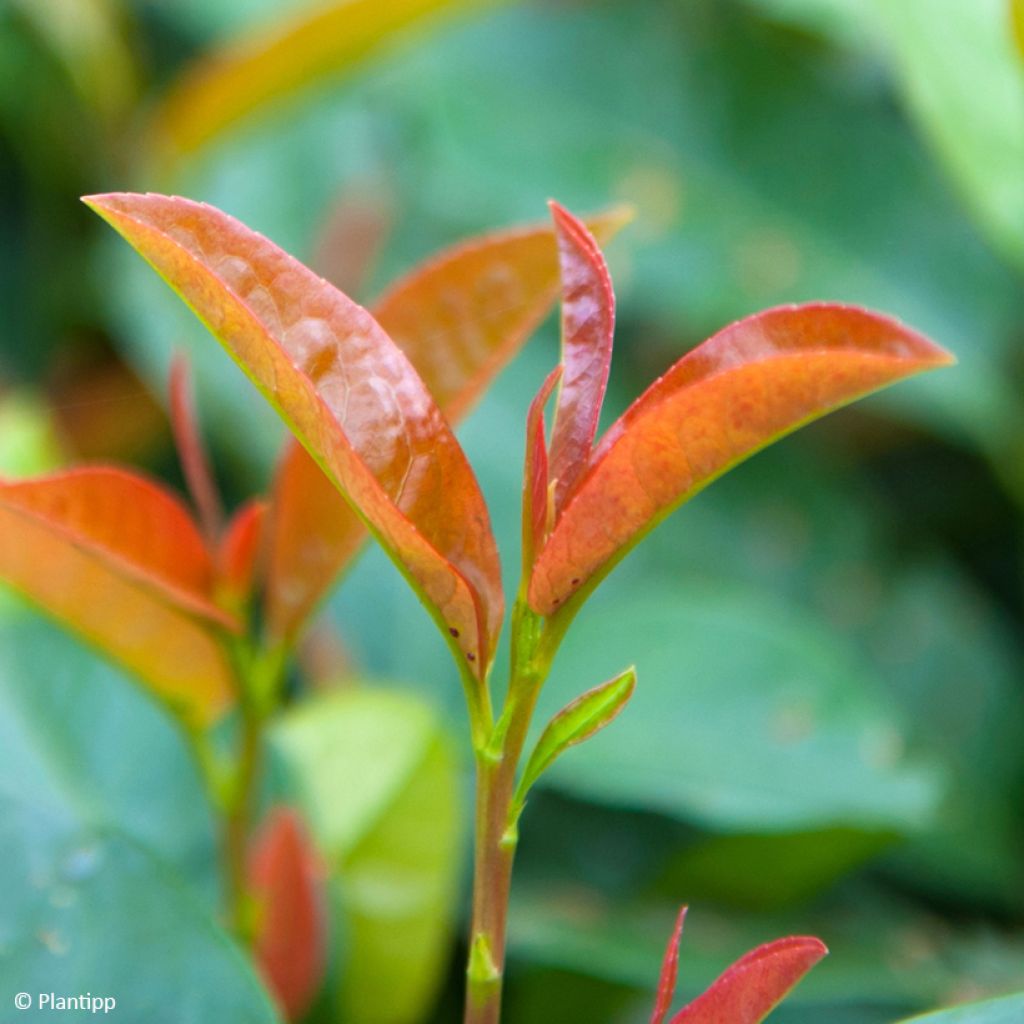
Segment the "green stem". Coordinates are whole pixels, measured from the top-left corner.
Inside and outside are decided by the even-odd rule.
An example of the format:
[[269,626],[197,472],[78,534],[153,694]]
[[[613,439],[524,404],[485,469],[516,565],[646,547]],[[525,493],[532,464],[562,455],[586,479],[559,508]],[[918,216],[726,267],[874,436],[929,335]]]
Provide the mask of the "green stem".
[[473,900],[464,1024],[497,1024],[500,1018],[510,886],[518,834],[512,812],[517,770],[540,689],[546,677],[551,658],[540,655],[541,622],[520,603],[513,614],[511,673],[506,705],[488,743],[476,749],[476,808]]

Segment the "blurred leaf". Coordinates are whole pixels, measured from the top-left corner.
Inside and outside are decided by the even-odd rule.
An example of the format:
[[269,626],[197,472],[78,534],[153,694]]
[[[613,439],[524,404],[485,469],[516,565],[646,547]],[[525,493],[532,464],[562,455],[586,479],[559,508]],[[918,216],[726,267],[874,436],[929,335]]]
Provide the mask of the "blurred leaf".
[[1018,1024],[1024,1017],[1024,994],[959,1007],[913,1018],[914,1024]]
[[1011,15],[1014,40],[1021,57],[1024,57],[1024,0],[1010,0],[1011,6]]
[[951,357],[922,336],[887,317],[852,307],[814,304],[765,311],[725,328],[691,352],[653,383],[605,433],[588,461],[586,477],[561,513],[535,564],[529,587],[529,604],[539,613],[572,615],[604,576],[650,529],[705,486],[750,455],[797,428],[872,391],[922,371],[950,364]]
[[90,467],[28,480],[0,482],[0,577],[60,621],[138,674],[144,683],[192,724],[205,724],[224,710],[232,697],[231,679],[215,630],[235,628],[234,620],[212,602],[212,564],[200,536],[184,508],[165,490],[139,476],[107,467]]
[[24,477],[55,469],[64,461],[51,414],[42,400],[27,392],[6,393],[0,399],[0,477]]
[[288,95],[322,77],[351,68],[400,31],[430,16],[485,2],[481,0],[344,0],[326,5],[314,3],[277,23],[243,33],[187,70],[157,110],[154,128],[158,145],[171,156],[192,151],[261,105]]
[[126,37],[123,14],[115,0],[48,0],[44,4],[33,0],[13,0],[14,5],[36,30],[60,61],[85,104],[105,121],[110,122],[124,115],[134,98],[137,86],[135,59]]
[[629,712],[596,743],[585,745],[551,769],[550,784],[585,797],[619,806],[659,811],[721,831],[778,833],[835,826],[902,833],[921,827],[933,811],[938,793],[933,772],[906,758],[902,730],[871,677],[844,657],[835,638],[785,615],[752,594],[647,586],[617,594],[615,602],[592,608],[578,620],[566,641],[547,698],[554,701],[568,678],[586,678],[630,650],[636,658],[639,684]]
[[469,676],[484,679],[492,663],[503,612],[500,566],[486,505],[464,453],[417,372],[370,314],[266,239],[218,210],[187,200],[154,195],[111,194],[86,201],[135,247],[185,300],[249,376],[350,503],[423,600],[458,659],[466,659]]
[[206,1024],[213,1019],[268,1024],[278,1020],[242,953],[213,922],[211,910],[216,898],[212,826],[200,783],[181,738],[167,719],[128,681],[57,630],[24,614],[5,620],[0,631],[0,842],[5,855],[0,894],[4,910],[0,924],[0,984],[6,992],[92,993],[113,996],[123,1017],[161,1024]]
[[362,690],[335,694],[307,702],[280,722],[275,737],[314,833],[342,887],[350,948],[339,999],[339,1014],[352,1024],[407,1024],[420,1019],[434,995],[445,964],[451,932],[454,891],[458,877],[460,836],[458,779],[449,742],[433,712],[419,700],[396,692]]
[[1024,180],[1019,172],[1024,163],[1024,66],[1014,51],[1006,0],[904,0],[900,3],[878,0],[874,4],[910,108],[953,176],[983,226],[1002,250],[1024,270]]
[[326,910],[324,895],[320,890],[322,875],[317,855],[298,815],[291,808],[277,807],[272,810],[254,837],[250,854],[249,873],[250,890],[257,904],[257,921],[254,955],[262,976],[290,1021],[300,1020],[309,1008],[323,979],[327,959]]

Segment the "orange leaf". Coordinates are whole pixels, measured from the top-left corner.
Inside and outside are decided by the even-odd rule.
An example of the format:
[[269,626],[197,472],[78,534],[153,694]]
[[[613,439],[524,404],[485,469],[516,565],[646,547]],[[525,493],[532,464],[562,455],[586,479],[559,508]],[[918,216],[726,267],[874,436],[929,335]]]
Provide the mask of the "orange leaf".
[[249,864],[249,886],[257,904],[259,921],[254,946],[256,961],[266,984],[290,1021],[299,1020],[309,1008],[321,984],[326,966],[326,919],[320,891],[321,867],[308,835],[296,813],[288,808],[276,808],[268,816],[254,841]]
[[162,697],[195,724],[207,722],[226,707],[232,693],[227,666],[213,634],[213,628],[237,629],[236,621],[211,601],[212,567],[201,536],[180,502],[151,482],[118,469],[95,466],[30,480],[0,482],[0,575],[39,606],[141,676]]
[[544,408],[562,374],[562,366],[557,366],[549,375],[532,401],[527,416],[523,495],[522,530],[522,554],[525,580],[532,567],[536,551],[540,548],[547,534],[552,503],[549,485],[549,462],[545,434]]
[[683,906],[678,913],[675,927],[666,949],[659,978],[656,1001],[650,1024],[661,1024],[671,1007],[678,971],[679,947],[688,907]]
[[186,200],[155,195],[112,194],[87,199],[173,286],[235,358],[352,505],[422,597],[450,640],[464,654],[474,675],[481,679],[489,666],[502,619],[503,601],[497,552],[483,498],[466,458],[446,421],[407,358],[369,313],[267,240],[214,208]]
[[588,469],[537,558],[529,590],[529,603],[536,612],[549,615],[568,604],[573,609],[645,533],[700,489],[750,455],[802,425],[865,394],[920,371],[950,363],[952,357],[926,339],[892,319],[864,310],[840,305],[814,304],[768,310],[731,325],[681,359],[643,394],[608,431],[594,452]]
[[220,543],[217,555],[218,595],[227,606],[233,608],[244,605],[250,597],[256,581],[265,530],[267,503],[260,499],[252,499],[237,510],[229,522]]
[[[396,282],[373,308],[374,316],[412,362],[451,423],[461,419],[540,324],[557,296],[560,266],[552,228],[546,225],[491,233],[446,249]],[[357,553],[364,536],[363,527],[302,448],[291,443],[285,450],[276,476],[272,505],[266,617],[273,636],[290,641],[347,562]],[[610,239],[631,217],[627,208],[617,208],[587,219],[590,230],[601,240]]]

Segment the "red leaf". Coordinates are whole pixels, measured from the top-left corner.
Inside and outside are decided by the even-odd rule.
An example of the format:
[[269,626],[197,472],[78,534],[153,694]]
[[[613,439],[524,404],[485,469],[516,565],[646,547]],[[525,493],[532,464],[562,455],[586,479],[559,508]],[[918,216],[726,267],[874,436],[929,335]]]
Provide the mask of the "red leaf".
[[503,599],[498,558],[485,503],[464,455],[439,409],[406,357],[369,313],[261,236],[214,208],[186,200],[155,195],[112,194],[87,199],[172,285],[238,361],[383,545],[469,662],[472,673],[481,678],[489,666],[502,619]]
[[[460,420],[543,320],[558,292],[559,260],[551,226],[539,226],[492,233],[449,248],[413,270],[391,287],[373,308],[375,318],[412,361],[450,423]],[[361,546],[365,529],[300,445],[287,446],[276,475],[272,506],[266,616],[271,634],[289,643],[336,577]],[[587,223],[597,237],[608,240],[628,219],[627,211],[618,209],[589,218]]]
[[213,544],[219,536],[223,520],[223,509],[197,419],[187,357],[179,353],[171,362],[169,388],[171,425],[183,472],[209,544]]
[[731,325],[681,359],[613,424],[594,451],[589,466],[536,561],[529,591],[530,605],[545,616],[569,604],[573,609],[647,531],[715,478],[755,452],[807,422],[901,378],[952,362],[949,354],[895,320],[864,310],[840,305],[816,304],[768,310]]
[[670,1024],[759,1024],[776,1007],[811,968],[827,954],[828,950],[818,939],[810,937],[789,937],[765,944],[748,953],[723,973],[708,990],[673,1017]]
[[95,466],[24,481],[0,483],[0,576],[48,612],[141,676],[161,696],[194,722],[208,722],[227,706],[231,693],[230,676],[213,629],[239,629],[236,620],[213,603],[213,569],[205,545],[190,517],[178,501],[155,484],[119,469]]
[[250,597],[255,584],[265,530],[265,524],[268,505],[264,500],[254,499],[241,506],[229,522],[219,546],[218,555],[218,589],[223,602],[232,608],[244,605]]
[[587,467],[598,425],[611,363],[614,326],[615,300],[610,277],[598,245],[582,223],[556,203],[550,203],[558,241],[562,289],[562,364],[564,368],[553,429],[550,458],[550,479],[554,481],[556,515],[561,511]]
[[250,889],[257,903],[259,921],[254,946],[255,957],[263,978],[289,1021],[299,1020],[309,1008],[322,982],[326,967],[327,941],[326,919],[320,889],[321,868],[311,842],[297,814],[290,809],[278,807],[269,814],[254,841],[250,859]]
[[522,537],[524,580],[532,567],[536,551],[543,545],[548,529],[552,499],[549,493],[549,474],[543,410],[562,374],[562,367],[558,366],[547,377],[532,402],[527,415],[526,448],[523,491]]
[[680,942],[688,908],[684,905],[679,912],[674,930],[666,949],[659,978],[656,1002],[652,1015],[650,1024],[661,1024],[671,1007],[677,978]]

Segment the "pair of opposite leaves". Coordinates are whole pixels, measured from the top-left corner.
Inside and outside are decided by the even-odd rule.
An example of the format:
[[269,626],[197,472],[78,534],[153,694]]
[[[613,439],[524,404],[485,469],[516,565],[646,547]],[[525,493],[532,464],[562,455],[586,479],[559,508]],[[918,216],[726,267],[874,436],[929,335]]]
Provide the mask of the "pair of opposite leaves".
[[[285,420],[304,447],[289,446],[279,468],[266,521],[266,617],[273,642],[288,643],[364,536],[360,519],[410,580],[473,678],[486,679],[503,617],[503,593],[497,552],[482,494],[451,428],[541,321],[562,283],[562,362],[542,387],[528,414],[523,546],[527,602],[541,616],[571,616],[587,594],[644,533],[708,482],[771,441],[818,416],[897,379],[951,361],[944,351],[890,318],[849,306],[818,304],[769,310],[729,326],[677,362],[594,444],[611,358],[615,298],[599,247],[587,226],[553,203],[554,230],[539,228],[488,236],[443,254],[390,289],[371,314],[261,236],[208,205],[156,195],[113,194],[85,200],[147,259],[203,320]],[[225,547],[255,553],[260,514],[250,508],[211,552],[185,512],[166,492],[119,470],[85,469],[40,480],[0,484],[0,574],[132,668],[194,720],[209,721],[231,700],[227,673],[214,633],[241,629],[236,613],[217,595],[232,591],[231,573],[251,581],[252,564],[229,566]],[[560,380],[549,451],[542,409]],[[621,214],[592,219],[593,232],[607,238],[622,222]]]
[[[256,957],[262,973],[288,1020],[299,1020],[315,999],[326,964],[326,922],[320,890],[320,870],[310,840],[295,813],[282,807],[270,813],[254,843],[250,881],[267,914],[257,940]],[[827,953],[825,946],[813,937],[794,936],[761,945],[736,961],[705,992],[672,1017],[668,1024],[759,1024],[817,962]],[[651,1024],[663,1024],[672,1004],[679,958],[679,947],[686,911],[682,908],[663,960]]]

